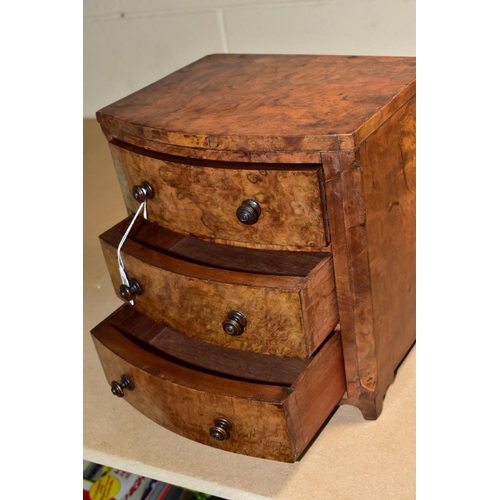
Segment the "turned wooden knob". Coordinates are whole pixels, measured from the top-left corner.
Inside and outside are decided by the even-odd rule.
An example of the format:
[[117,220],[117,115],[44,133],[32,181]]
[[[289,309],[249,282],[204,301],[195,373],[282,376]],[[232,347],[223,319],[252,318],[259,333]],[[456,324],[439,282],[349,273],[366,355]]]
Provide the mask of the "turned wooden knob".
[[242,334],[247,323],[246,317],[241,312],[237,311],[232,311],[228,313],[226,320],[222,324],[224,330],[228,335],[237,336]]
[[143,202],[147,198],[151,199],[154,195],[154,189],[147,181],[143,181],[140,185],[134,185],[132,188],[132,194],[135,200],[139,202]]
[[115,396],[119,397],[123,397],[125,389],[132,390],[135,388],[129,378],[125,375],[122,375],[121,380],[120,382],[114,381],[111,382],[111,391]]
[[140,284],[134,279],[130,279],[128,286],[124,284],[120,285],[119,291],[120,295],[124,300],[129,301],[133,299],[135,295],[141,295],[142,291]]
[[217,417],[219,418],[214,419],[214,426],[210,428],[209,432],[212,438],[218,441],[224,441],[230,439],[230,433],[232,426],[230,422],[226,418],[222,417]]
[[244,224],[251,225],[256,223],[261,213],[261,208],[258,202],[250,199],[251,200],[244,200],[238,208],[236,213],[238,220]]

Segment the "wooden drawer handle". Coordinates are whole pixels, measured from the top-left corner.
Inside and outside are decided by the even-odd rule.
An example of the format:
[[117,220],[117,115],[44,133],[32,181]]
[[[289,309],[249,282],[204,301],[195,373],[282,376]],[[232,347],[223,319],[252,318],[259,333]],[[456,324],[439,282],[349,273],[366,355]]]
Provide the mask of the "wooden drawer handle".
[[218,441],[224,441],[230,439],[230,431],[232,430],[232,426],[230,422],[226,418],[222,417],[217,417],[219,418],[214,419],[214,426],[210,428],[209,432],[212,438]]
[[244,314],[238,311],[232,311],[228,313],[226,320],[222,324],[224,330],[228,335],[237,336],[242,334],[247,323],[246,316],[245,318]]
[[147,181],[143,181],[140,185],[134,185],[132,188],[132,195],[134,199],[140,203],[144,201],[148,198],[150,199],[154,197],[154,189]]
[[139,295],[142,294],[142,289],[138,281],[133,278],[129,280],[129,286],[124,284],[120,285],[119,291],[120,295],[124,300],[129,301],[133,299],[135,295]]
[[111,391],[115,396],[120,397],[120,398],[124,396],[124,393],[125,389],[132,390],[135,388],[129,378],[125,375],[122,375],[121,380],[120,382],[114,381],[114,379],[111,383]]
[[249,225],[255,224],[258,220],[261,213],[261,208],[258,202],[252,199],[248,199],[243,201],[236,211],[237,219],[244,224]]

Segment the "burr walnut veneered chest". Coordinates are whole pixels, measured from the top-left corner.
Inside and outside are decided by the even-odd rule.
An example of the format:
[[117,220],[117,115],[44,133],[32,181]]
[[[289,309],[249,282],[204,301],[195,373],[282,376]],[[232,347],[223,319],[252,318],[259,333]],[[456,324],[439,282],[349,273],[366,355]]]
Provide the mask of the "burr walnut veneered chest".
[[382,400],[397,367],[415,340],[415,58],[371,57],[218,54],[204,58],[99,111],[96,115],[108,140],[129,216],[101,236],[102,248],[115,289],[126,303],[91,332],[111,391],[161,425],[191,439],[228,451],[283,461],[296,461],[338,403],[356,405],[367,419],[375,419],[381,412]]

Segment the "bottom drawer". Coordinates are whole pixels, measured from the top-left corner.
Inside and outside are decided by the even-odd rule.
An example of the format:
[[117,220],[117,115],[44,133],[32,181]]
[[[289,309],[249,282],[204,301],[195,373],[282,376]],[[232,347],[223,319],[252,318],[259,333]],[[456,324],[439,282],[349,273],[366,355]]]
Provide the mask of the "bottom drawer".
[[126,304],[92,330],[93,340],[107,379],[114,394],[121,397],[152,420],[176,433],[204,444],[232,452],[275,460],[293,462],[300,456],[339,401],[346,390],[342,350],[339,332],[331,334],[316,354],[307,360],[303,360],[245,352],[213,345],[199,340],[186,337],[142,315]]

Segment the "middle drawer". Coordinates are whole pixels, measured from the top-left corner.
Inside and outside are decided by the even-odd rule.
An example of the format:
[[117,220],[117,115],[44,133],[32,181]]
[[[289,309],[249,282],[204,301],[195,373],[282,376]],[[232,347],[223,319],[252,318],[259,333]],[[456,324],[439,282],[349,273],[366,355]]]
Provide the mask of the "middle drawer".
[[[291,251],[271,251],[240,248],[206,242],[193,237],[180,235],[143,219],[136,222],[121,250],[121,254],[129,280],[135,280],[139,285],[134,296],[136,310],[155,320],[163,323],[185,335],[226,347],[262,353],[299,358],[309,357],[338,323],[338,311],[333,271],[332,257],[330,253],[299,253]],[[115,290],[119,297],[121,281],[117,259],[117,248],[131,221],[129,217],[100,236],[101,243],[108,268]]]

